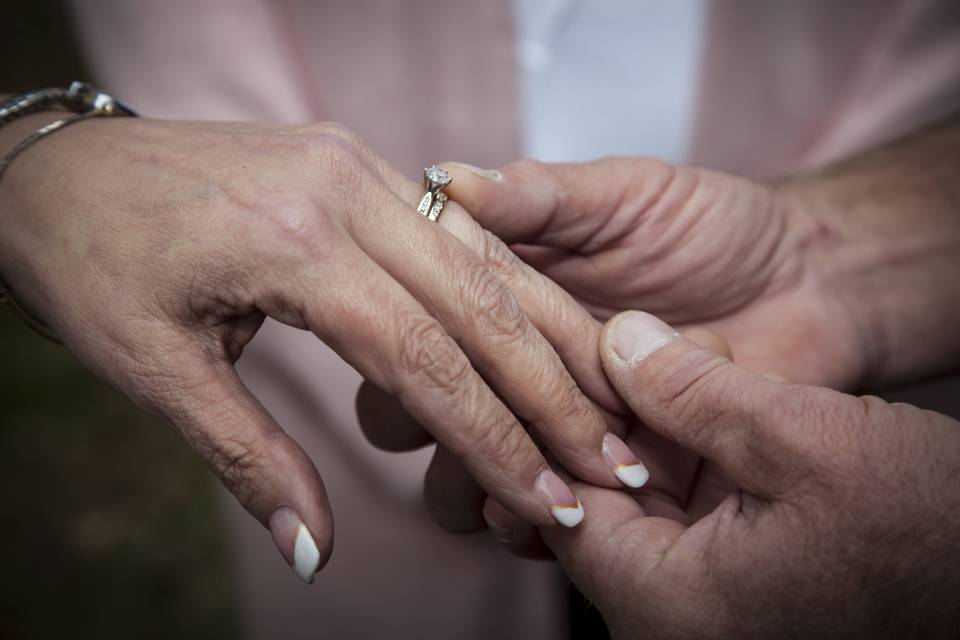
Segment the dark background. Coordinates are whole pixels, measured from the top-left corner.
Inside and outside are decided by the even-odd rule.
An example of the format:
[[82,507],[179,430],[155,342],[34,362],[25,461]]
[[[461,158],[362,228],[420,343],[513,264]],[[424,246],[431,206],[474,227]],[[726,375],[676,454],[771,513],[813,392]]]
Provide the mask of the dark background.
[[[0,638],[231,638],[239,636],[234,590],[210,473],[171,430],[132,406],[129,401],[84,370],[68,351],[35,335],[4,309],[0,309],[0,547],[4,553],[0,570]],[[64,86],[74,79],[89,79],[72,37],[66,11],[54,0],[0,1],[0,95],[49,86]]]

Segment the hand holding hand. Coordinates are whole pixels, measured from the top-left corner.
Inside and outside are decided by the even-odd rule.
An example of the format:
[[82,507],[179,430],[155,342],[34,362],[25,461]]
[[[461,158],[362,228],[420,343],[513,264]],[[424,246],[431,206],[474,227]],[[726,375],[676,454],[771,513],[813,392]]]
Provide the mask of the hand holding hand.
[[827,282],[820,247],[825,226],[779,188],[696,168],[672,166],[645,158],[609,158],[583,164],[553,164],[524,161],[508,164],[495,173],[474,171],[464,165],[446,164],[455,178],[449,192],[481,225],[503,239],[521,257],[573,295],[598,318],[605,319],[624,309],[644,309],[680,327],[695,325],[715,331],[729,342],[741,366],[761,372],[775,371],[799,382],[844,388],[860,382],[867,359],[848,300]]
[[607,323],[601,342],[601,357],[610,380],[638,417],[650,428],[714,461],[741,488],[708,515],[688,527],[674,520],[652,517],[629,494],[578,484],[575,489],[591,516],[576,531],[543,530],[543,537],[577,585],[599,607],[616,638],[647,637],[951,637],[960,625],[955,595],[960,591],[960,486],[960,424],[944,416],[905,405],[891,405],[872,397],[858,398],[821,388],[780,383],[748,372],[678,335],[672,328],[649,314],[628,311]]
[[[854,335],[854,324],[844,303],[818,282],[818,269],[804,250],[817,226],[776,189],[730,176],[638,158],[610,158],[584,164],[547,164],[521,160],[493,172],[455,163],[445,164],[455,180],[447,191],[485,227],[511,245],[510,250],[561,286],[598,318],[607,318],[626,307],[654,310],[686,327],[692,325],[714,331],[730,344],[743,366],[810,382],[845,386],[860,377],[865,358]],[[713,508],[730,487],[713,464],[644,428],[631,429],[629,442],[649,470],[651,479],[644,491],[654,512],[685,521]],[[483,495],[455,460],[441,448],[427,476],[426,496],[441,525],[466,532],[484,526],[480,513]],[[413,421],[382,395],[362,389],[358,404],[361,422],[374,442],[388,449],[405,449],[425,443]],[[539,330],[557,345],[568,332],[569,312],[540,314]],[[566,358],[576,379],[596,376],[589,367],[600,363],[588,358]],[[601,326],[584,324],[576,331],[583,344],[595,344]],[[537,548],[536,541],[511,546],[524,554]],[[549,281],[529,275],[525,278],[552,292]],[[602,405],[619,413],[617,406],[600,397]],[[587,392],[600,385],[580,384]]]

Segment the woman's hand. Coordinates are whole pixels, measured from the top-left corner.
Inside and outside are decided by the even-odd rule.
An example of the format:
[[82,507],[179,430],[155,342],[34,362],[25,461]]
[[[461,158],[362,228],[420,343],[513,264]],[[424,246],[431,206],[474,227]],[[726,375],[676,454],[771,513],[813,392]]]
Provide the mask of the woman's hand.
[[960,423],[939,414],[870,397],[858,398],[822,388],[780,383],[746,371],[684,338],[654,316],[630,311],[610,320],[601,339],[601,356],[610,380],[641,421],[663,436],[713,460],[740,488],[711,513],[690,526],[652,516],[630,495],[580,484],[575,489],[591,517],[576,531],[543,530],[542,536],[576,584],[601,611],[615,638],[663,638],[800,637],[805,638],[954,637],[960,621],[956,600],[960,587],[960,486]]
[[[594,347],[579,337],[595,330],[594,321],[567,296],[512,259],[505,247],[478,227],[457,204],[449,203],[437,226],[415,212],[422,189],[397,173],[341,126],[328,124],[303,127],[113,119],[81,123],[37,143],[18,158],[1,181],[0,273],[29,308],[47,321],[79,358],[141,404],[166,416],[254,517],[269,527],[285,557],[307,581],[329,556],[334,531],[322,483],[314,465],[239,381],[232,366],[266,317],[313,332],[361,372],[379,390],[399,398],[403,407],[459,460],[486,491],[531,522],[546,526],[578,511],[570,489],[551,472],[541,452],[518,421],[522,418],[563,467],[594,485],[620,486],[602,453],[605,419],[567,371],[566,361],[593,398],[613,409],[621,405],[602,376]],[[529,274],[507,286],[500,275],[511,270]],[[563,315],[547,338],[537,329],[556,319],[549,314]]]

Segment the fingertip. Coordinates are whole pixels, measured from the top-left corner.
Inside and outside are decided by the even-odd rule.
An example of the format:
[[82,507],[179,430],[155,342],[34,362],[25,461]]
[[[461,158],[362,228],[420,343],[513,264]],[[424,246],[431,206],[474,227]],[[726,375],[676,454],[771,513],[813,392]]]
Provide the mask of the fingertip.
[[333,541],[333,523],[323,482],[313,462],[299,444],[285,433],[263,406],[242,383],[228,362],[210,362],[207,355],[198,350],[184,353],[182,367],[190,373],[181,386],[191,391],[183,395],[164,395],[164,403],[156,407],[164,413],[173,416],[178,431],[205,460],[213,472],[247,512],[270,531],[285,560],[307,581],[330,557]]
[[568,484],[561,479],[557,474],[548,468],[543,470],[539,475],[536,482],[536,488],[544,504],[549,510],[555,521],[564,527],[571,528],[578,526],[584,519],[585,511],[579,499]]
[[496,188],[503,182],[504,176],[502,172],[498,170],[480,168],[469,164],[458,162],[446,162],[438,165],[447,170],[452,180],[444,190],[450,198],[464,207],[473,217],[477,210],[484,210],[484,204],[490,200],[489,189]]
[[632,367],[681,336],[675,329],[652,314],[631,310],[619,313],[608,321],[602,329],[600,338],[601,354],[604,366],[619,369]]
[[315,575],[326,561],[317,544],[314,536],[294,509],[283,505],[270,515],[268,522],[268,527],[274,542],[280,552],[297,575],[308,584],[313,583]]
[[270,531],[276,545],[291,568],[307,583],[312,583],[312,576],[324,567],[331,557],[334,539],[334,524],[324,484],[316,467],[300,446],[285,433],[276,438],[266,465],[267,476],[260,475],[259,484],[262,494],[260,499],[248,506],[253,514],[269,514],[261,519]]
[[622,484],[633,489],[638,489],[645,485],[649,478],[649,472],[645,466],[623,440],[611,433],[606,433],[602,445],[602,454],[605,461]]
[[584,509],[589,511],[591,517],[583,521],[580,526],[570,530],[564,527],[545,527],[540,530],[545,542],[557,553],[556,544],[569,545],[575,540],[585,543],[596,538],[603,538],[603,532],[624,522],[645,515],[643,510],[635,498],[629,494],[619,490],[596,487],[585,483],[574,483],[577,494]]
[[466,163],[452,161],[442,163],[438,166],[447,170],[451,177],[455,179],[458,177],[462,179],[470,180],[476,178],[486,180],[499,181],[503,179],[503,174],[499,170],[493,169],[486,169]]
[[537,234],[542,225],[540,221],[550,209],[555,197],[553,190],[543,183],[540,175],[530,171],[532,163],[525,161],[516,161],[496,169],[481,168],[459,162],[447,162],[442,165],[450,174],[453,179],[445,191],[452,200],[462,205],[483,228],[489,230],[509,244],[518,242]]

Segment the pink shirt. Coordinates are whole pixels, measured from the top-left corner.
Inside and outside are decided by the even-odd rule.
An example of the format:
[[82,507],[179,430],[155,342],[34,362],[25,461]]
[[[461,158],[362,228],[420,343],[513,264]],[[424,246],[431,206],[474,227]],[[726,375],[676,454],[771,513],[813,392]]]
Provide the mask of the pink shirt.
[[[160,2],[117,0],[74,0],[75,21],[98,82],[150,117],[298,121],[338,120],[352,127],[389,161],[414,177],[426,163],[453,159],[494,167],[519,155],[513,31],[509,1],[396,0],[167,0]],[[223,501],[238,569],[250,637],[563,638],[563,602],[558,571],[552,565],[515,560],[496,549],[486,535],[460,539],[441,532],[427,519],[419,493],[427,452],[399,456],[375,451],[361,438],[351,403],[359,376],[312,336],[268,322],[244,355],[240,368],[245,381],[313,458],[324,477],[336,512],[337,542],[333,560],[312,589],[304,588],[283,564],[263,530],[228,498]],[[710,7],[704,34],[693,140],[689,153],[691,162],[750,176],[767,176],[812,167],[901,134],[960,108],[960,4],[946,0],[716,1]]]

